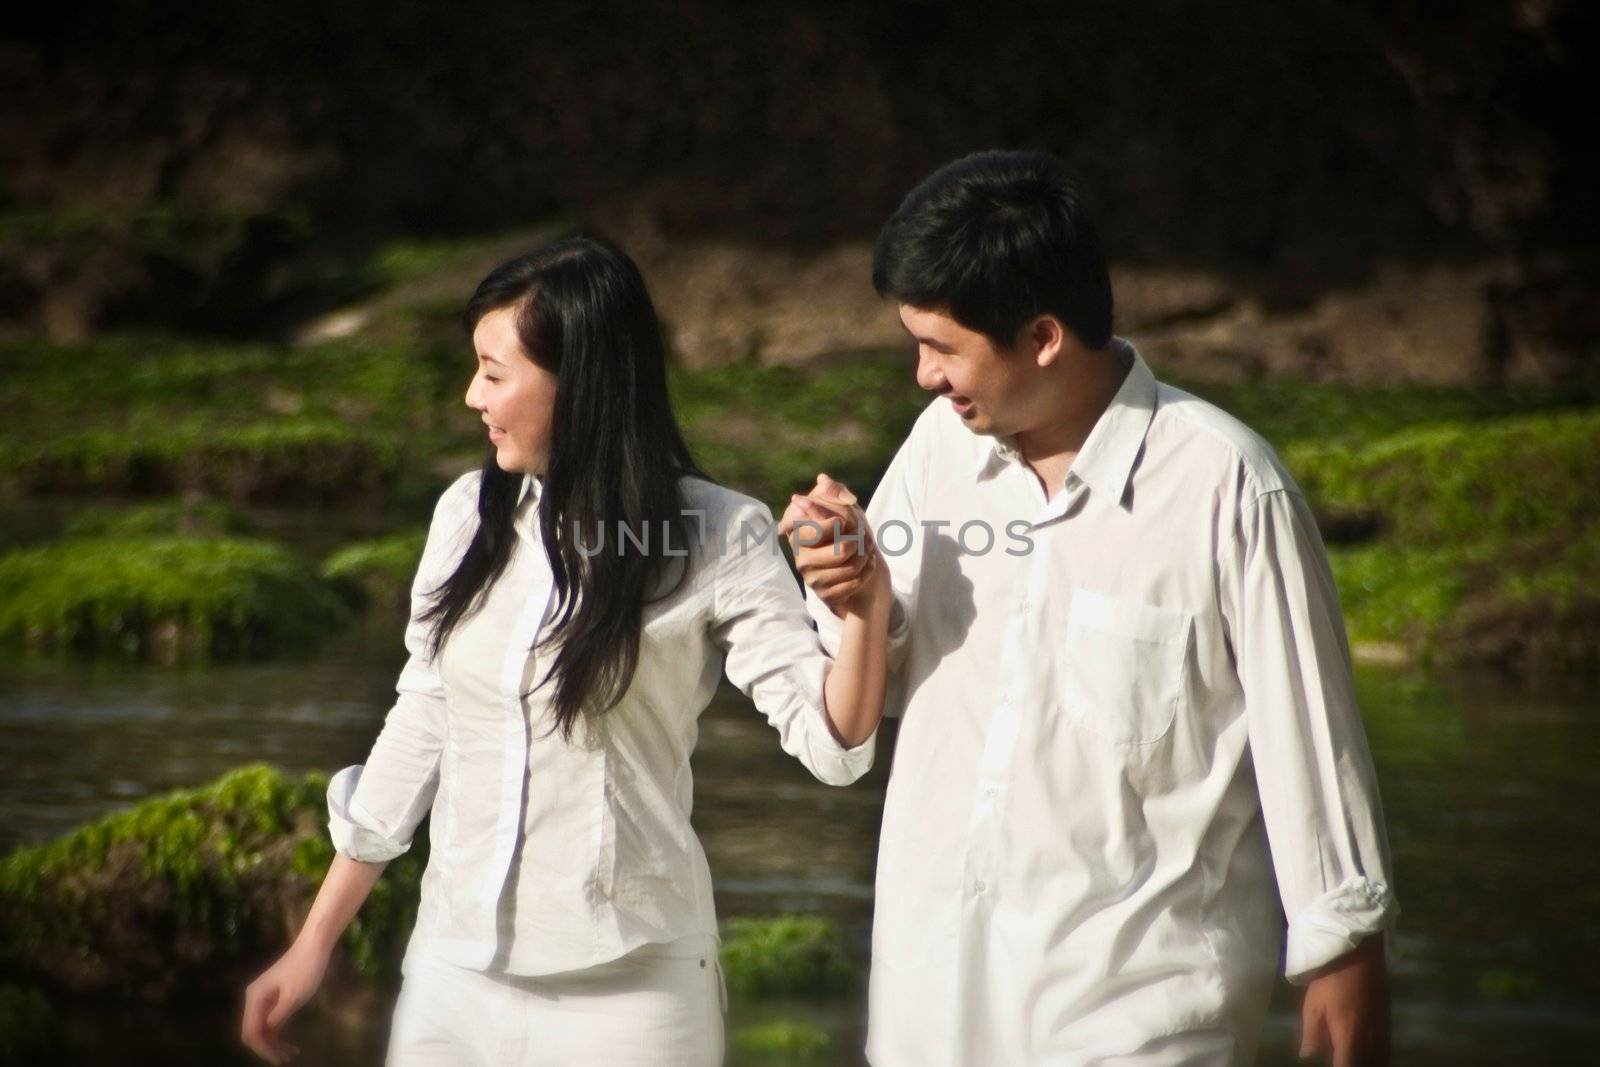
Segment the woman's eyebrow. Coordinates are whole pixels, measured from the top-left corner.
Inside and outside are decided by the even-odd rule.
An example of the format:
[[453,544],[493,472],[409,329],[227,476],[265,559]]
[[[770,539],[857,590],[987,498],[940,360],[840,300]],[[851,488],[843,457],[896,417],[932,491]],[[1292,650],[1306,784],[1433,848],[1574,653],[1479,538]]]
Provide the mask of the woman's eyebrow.
[[490,362],[499,365],[504,366],[504,363],[500,360],[492,356],[479,352],[477,356],[479,360]]

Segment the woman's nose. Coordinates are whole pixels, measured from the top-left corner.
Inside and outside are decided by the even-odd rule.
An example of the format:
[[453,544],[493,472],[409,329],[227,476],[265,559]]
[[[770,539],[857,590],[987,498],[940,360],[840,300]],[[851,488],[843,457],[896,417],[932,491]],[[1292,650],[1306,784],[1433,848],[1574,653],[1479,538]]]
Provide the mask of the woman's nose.
[[475,375],[470,383],[465,395],[465,402],[468,407],[477,411],[482,411],[483,407],[478,396],[478,380]]

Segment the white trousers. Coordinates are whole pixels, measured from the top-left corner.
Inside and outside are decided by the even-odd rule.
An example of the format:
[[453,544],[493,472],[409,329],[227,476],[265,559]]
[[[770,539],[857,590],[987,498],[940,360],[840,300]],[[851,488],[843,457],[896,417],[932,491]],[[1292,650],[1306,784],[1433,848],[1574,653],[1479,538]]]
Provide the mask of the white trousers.
[[648,944],[616,960],[579,971],[532,977],[479,971],[457,965],[424,950],[407,954],[391,1034],[386,1067],[719,1067],[724,1055],[723,1011],[725,998],[715,938],[696,934],[670,943]]

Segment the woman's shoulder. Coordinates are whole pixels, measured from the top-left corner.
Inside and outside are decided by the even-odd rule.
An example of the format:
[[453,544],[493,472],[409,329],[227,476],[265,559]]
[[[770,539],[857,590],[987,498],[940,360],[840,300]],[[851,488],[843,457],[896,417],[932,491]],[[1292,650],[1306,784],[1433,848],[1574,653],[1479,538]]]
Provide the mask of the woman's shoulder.
[[757,516],[771,520],[771,512],[767,505],[754,497],[722,485],[700,475],[685,475],[679,482],[685,508],[703,513],[708,526],[714,522],[720,526],[727,522]]

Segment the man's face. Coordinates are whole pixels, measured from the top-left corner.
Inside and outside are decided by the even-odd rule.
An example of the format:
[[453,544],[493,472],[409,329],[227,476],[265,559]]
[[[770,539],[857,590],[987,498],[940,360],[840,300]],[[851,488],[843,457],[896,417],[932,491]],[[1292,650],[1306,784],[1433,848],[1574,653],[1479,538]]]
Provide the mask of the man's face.
[[916,381],[924,389],[938,394],[953,406],[967,428],[978,435],[1007,436],[1026,428],[1030,412],[1038,400],[1036,384],[1041,369],[1025,354],[998,347],[985,334],[969,329],[940,311],[900,305],[901,322],[917,343]]

